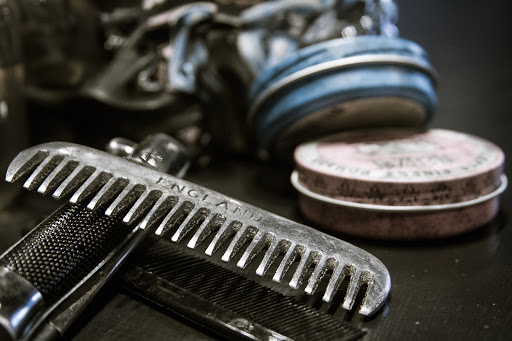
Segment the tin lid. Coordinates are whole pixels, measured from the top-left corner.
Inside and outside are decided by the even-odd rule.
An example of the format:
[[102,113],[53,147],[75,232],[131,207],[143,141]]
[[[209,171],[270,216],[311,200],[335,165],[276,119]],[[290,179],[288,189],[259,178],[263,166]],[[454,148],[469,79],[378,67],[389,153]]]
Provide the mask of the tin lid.
[[501,176],[503,172],[504,154],[499,147],[486,140],[463,133],[439,129],[428,130],[396,129],[387,128],[346,132],[320,140],[303,144],[296,148],[294,155],[297,169],[297,184],[312,193],[342,201],[375,205],[398,206],[416,206],[443,205],[470,201],[493,194],[502,187]]
[[424,50],[414,42],[401,38],[370,35],[328,40],[304,47],[262,70],[251,86],[248,105],[247,121],[258,147],[286,159],[296,146],[306,141],[349,129],[391,126],[423,127],[434,114],[437,106],[436,85],[436,72],[432,67]]

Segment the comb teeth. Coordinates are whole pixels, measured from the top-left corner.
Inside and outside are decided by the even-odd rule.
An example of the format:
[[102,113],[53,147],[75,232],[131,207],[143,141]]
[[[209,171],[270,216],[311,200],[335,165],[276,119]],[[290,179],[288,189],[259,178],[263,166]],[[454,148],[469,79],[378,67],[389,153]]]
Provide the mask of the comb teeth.
[[163,216],[176,204],[177,198],[175,197],[170,197],[160,196],[158,200],[153,207],[150,212],[149,212],[141,223],[140,226],[141,229],[144,229]]
[[105,214],[109,216],[116,216],[126,208],[128,208],[138,199],[145,189],[145,185],[135,184],[128,182],[127,184],[106,210]]
[[[342,307],[348,310],[352,309],[360,288],[366,286],[366,295],[359,310],[362,315],[372,315],[384,302],[390,289],[389,273],[383,264],[373,256],[354,246],[330,236],[202,187],[112,155],[87,147],[64,143],[49,143],[25,150],[14,159],[7,172],[6,180],[10,182],[26,179],[23,187],[59,198],[70,195],[70,201],[85,203],[89,209],[105,210],[106,215],[123,217],[124,223],[138,223],[139,228],[146,228],[160,220],[155,233],[166,239],[195,249],[210,239],[203,252],[208,256],[213,256],[221,248],[225,249],[221,257],[221,261],[234,264],[243,270],[256,259],[261,259],[255,267],[257,276],[270,276],[274,281],[311,295],[323,288],[323,301],[331,302],[345,279],[350,276]],[[320,286],[323,281],[326,285]]]
[[11,182],[17,181],[20,178],[32,172],[48,157],[49,153],[48,151],[38,151],[28,159],[24,158],[21,159],[17,158],[12,162],[6,174],[6,181]]
[[47,194],[55,190],[64,179],[69,176],[72,171],[78,166],[77,162],[72,161],[64,157],[61,162],[55,168],[46,178],[42,183],[38,189],[38,193]]
[[56,166],[62,161],[63,157],[56,156],[54,157],[46,157],[37,167],[29,177],[24,184],[23,187],[29,190],[32,190],[39,186],[47,177]]
[[122,190],[127,186],[128,180],[120,178],[111,177],[107,182],[88,204],[87,207],[92,210],[101,207],[114,199],[120,192]]
[[127,214],[124,216],[123,221],[128,224],[131,224],[137,220],[150,210],[151,206],[153,206],[158,199],[162,194],[162,192],[157,190],[145,190],[135,202]]
[[333,298],[336,292],[343,281],[345,277],[345,270],[343,265],[337,264],[336,265],[332,275],[324,294],[323,298],[321,299],[325,302],[330,302]]
[[164,232],[164,229],[170,224],[171,220],[175,217],[177,211],[178,212],[179,211],[181,207],[179,205],[175,204],[171,210],[169,211],[156,231],[155,234],[160,235]]
[[361,274],[362,276],[362,271],[358,269],[353,272],[353,273],[350,279],[350,281],[348,285],[347,293],[345,299],[342,304],[342,307],[347,310],[351,310],[355,301],[356,296],[362,284],[361,281],[362,279]]
[[216,234],[212,241],[208,246],[205,252],[207,256],[212,256],[220,247],[230,236],[234,231],[238,231],[241,226],[241,222],[235,221],[231,223],[224,222],[224,223]]
[[[275,259],[277,258],[280,251],[283,247],[282,247],[281,243],[273,241],[270,245],[265,254],[263,259],[256,270],[256,274],[259,276],[264,276]],[[273,236],[274,241],[275,240],[275,236]]]
[[194,208],[188,215],[171,238],[172,242],[177,242],[181,241],[188,232],[194,228],[197,224],[201,224],[205,219],[205,215],[207,215],[210,211],[203,208]]
[[259,232],[255,236],[250,244],[240,259],[237,264],[238,267],[244,269],[262,250],[265,246],[270,244],[275,236],[270,233],[266,234]]
[[94,172],[94,168],[92,167],[77,164],[76,168],[74,168],[72,172],[65,178],[64,178],[62,182],[58,184],[58,186],[53,193],[53,198],[59,199],[73,192],[76,188],[81,187],[82,183]]
[[323,257],[317,263],[312,274],[305,289],[305,293],[312,295],[316,289],[326,271],[327,261],[325,257]]
[[300,252],[302,248],[297,246],[296,244],[291,244],[285,254],[282,261],[272,279],[276,282],[279,283],[282,279],[288,270],[292,263]]
[[257,233],[258,229],[252,226],[247,226],[249,227],[239,229],[235,236],[232,240],[227,249],[222,257],[222,261],[227,262],[231,261],[236,253],[240,250],[247,240],[252,239]]
[[187,245],[188,248],[194,249],[200,244],[211,234],[215,227],[223,224],[220,221],[221,216],[210,213],[206,218],[201,224]]
[[112,177],[112,174],[99,171],[100,170],[94,170],[92,174],[85,181],[73,194],[69,201],[74,204],[79,203],[98,191],[98,189],[102,187],[108,180],[108,179]]

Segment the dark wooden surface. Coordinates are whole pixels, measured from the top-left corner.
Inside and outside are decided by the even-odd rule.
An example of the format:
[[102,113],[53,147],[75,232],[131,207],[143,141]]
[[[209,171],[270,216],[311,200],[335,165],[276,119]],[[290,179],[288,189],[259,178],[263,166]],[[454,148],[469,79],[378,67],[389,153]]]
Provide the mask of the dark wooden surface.
[[[366,340],[430,340],[434,339],[497,340],[510,340],[512,331],[512,234],[510,223],[512,211],[512,196],[510,188],[502,197],[500,214],[491,223],[471,233],[451,239],[431,242],[391,243],[345,238],[354,244],[374,254],[388,267],[392,280],[391,297],[379,314],[369,320],[354,319],[354,323],[368,330]],[[400,0],[400,36],[419,42],[429,53],[433,64],[439,73],[439,110],[431,126],[467,132],[486,138],[500,146],[510,159],[512,152],[511,114],[512,94],[512,61],[509,15],[498,1],[410,1]],[[88,314],[80,321],[73,334],[74,340],[216,340],[212,335],[198,330],[179,319],[167,316],[119,292],[113,282],[98,298]],[[289,170],[247,159],[232,159],[189,173],[187,179],[297,221],[304,222],[296,208],[296,197],[288,182]],[[28,224],[16,212],[0,216],[3,249],[17,238],[6,230],[18,221]],[[511,163],[507,158],[506,173],[511,178]]]

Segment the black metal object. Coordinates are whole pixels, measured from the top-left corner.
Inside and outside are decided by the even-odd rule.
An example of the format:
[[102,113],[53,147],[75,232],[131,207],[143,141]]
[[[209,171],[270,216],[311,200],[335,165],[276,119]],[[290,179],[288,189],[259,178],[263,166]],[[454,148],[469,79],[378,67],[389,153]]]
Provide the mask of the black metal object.
[[28,280],[41,292],[47,306],[53,304],[82,280],[96,267],[130,234],[133,229],[130,225],[120,224],[110,217],[106,216],[100,212],[87,209],[84,205],[66,204],[40,224],[28,235],[17,244],[1,259],[0,263]]
[[[31,338],[35,336],[45,339],[51,339],[64,334],[126,257],[141,241],[149,233],[155,232],[151,228],[152,224],[148,219],[136,226],[138,219],[133,219],[129,222],[123,222],[118,215],[109,216],[100,210],[94,211],[84,203],[71,200],[71,204],[65,205],[46,219],[0,257],[0,336],[4,339],[14,340]],[[135,161],[163,171],[184,172],[187,162],[183,147],[175,140],[163,134],[148,137],[139,146],[133,145],[133,151],[124,156],[131,158],[128,167]],[[98,181],[86,182],[82,175],[90,174],[91,166],[85,166],[81,171],[76,169],[76,163],[71,163],[52,173],[57,177],[67,174],[74,168],[80,176],[70,179],[71,184],[62,188],[67,194],[70,188],[83,187],[79,196],[91,199],[93,194],[90,190],[90,186],[105,185],[105,173],[100,174]],[[29,188],[34,185],[53,188],[54,180],[41,185],[42,177],[30,177],[25,185]],[[155,209],[150,217],[158,220],[163,212]],[[108,163],[117,157],[105,153],[104,163]],[[121,205],[115,212],[126,213],[128,207]],[[113,200],[112,196],[107,196],[99,205]],[[23,178],[22,173],[16,173],[15,178]],[[49,164],[56,166],[54,158]],[[33,161],[44,154],[39,153]]]
[[[81,204],[66,204],[47,218],[4,254],[0,260],[0,264],[5,272],[2,276],[3,283],[2,290],[23,286],[27,288],[25,295],[18,295],[16,292],[1,294],[0,319],[1,333],[10,339],[21,339],[32,337],[37,328],[60,306],[60,313],[74,305],[63,320],[73,321],[84,306],[95,294],[96,281],[92,281],[78,302],[74,299],[68,304],[61,304],[70,297],[108,261],[116,258],[119,251],[136,234],[133,226],[121,223],[119,219],[106,216],[97,211],[91,211]],[[50,329],[55,337],[65,331],[57,322],[51,327],[44,325],[43,329]],[[109,271],[105,269],[99,277],[108,276]],[[99,283],[103,283],[104,279],[100,279]]]

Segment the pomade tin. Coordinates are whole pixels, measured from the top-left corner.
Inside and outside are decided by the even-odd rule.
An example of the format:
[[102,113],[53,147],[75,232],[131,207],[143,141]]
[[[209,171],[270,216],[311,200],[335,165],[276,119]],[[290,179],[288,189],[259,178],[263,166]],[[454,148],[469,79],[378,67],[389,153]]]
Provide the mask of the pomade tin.
[[441,129],[419,130],[389,128],[351,131],[303,144],[295,149],[296,170],[292,173],[292,183],[299,192],[299,207],[305,217],[331,231],[365,237],[394,240],[407,239],[428,239],[446,237],[469,231],[487,223],[496,215],[499,205],[498,197],[506,188],[507,180],[503,172],[505,155],[500,148],[488,141],[468,134]]

